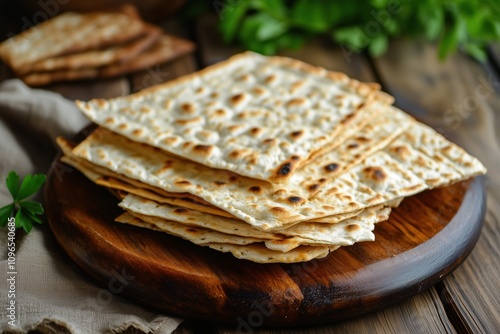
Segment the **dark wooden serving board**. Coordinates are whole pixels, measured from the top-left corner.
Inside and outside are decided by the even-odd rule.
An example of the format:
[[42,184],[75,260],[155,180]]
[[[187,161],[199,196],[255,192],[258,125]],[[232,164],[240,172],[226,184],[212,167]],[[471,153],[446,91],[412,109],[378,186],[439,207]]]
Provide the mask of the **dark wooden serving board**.
[[[389,221],[378,224],[375,229],[376,241],[360,243],[350,247],[342,247],[324,259],[295,264],[257,264],[209,249],[160,232],[151,231],[114,222],[114,218],[120,213],[116,199],[106,190],[93,184],[77,171],[57,161],[51,167],[45,191],[45,205],[50,226],[59,243],[72,260],[102,286],[147,307],[184,317],[243,326],[292,326],[324,323],[358,316],[390,305],[425,290],[441,280],[463,262],[478,239],[485,212],[485,195],[482,177],[443,188],[425,192],[407,199],[391,214]],[[120,289],[115,285],[121,281]]]

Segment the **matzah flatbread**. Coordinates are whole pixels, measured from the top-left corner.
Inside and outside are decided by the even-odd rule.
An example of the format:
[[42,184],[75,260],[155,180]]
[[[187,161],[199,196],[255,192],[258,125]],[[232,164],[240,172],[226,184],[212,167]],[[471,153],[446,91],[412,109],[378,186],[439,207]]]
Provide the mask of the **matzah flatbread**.
[[146,23],[143,33],[132,40],[120,45],[112,46],[104,49],[90,50],[78,53],[53,57],[43,59],[30,65],[30,73],[40,73],[67,70],[73,70],[95,68],[114,63],[123,63],[131,60],[153,44],[162,32],[160,28],[154,26]]
[[33,27],[7,40],[0,44],[0,57],[18,74],[30,72],[30,66],[43,59],[55,56],[102,48],[107,46],[119,44],[134,38],[142,33],[144,29],[144,23],[124,10],[113,12],[79,13],[73,12],[66,12]]
[[[205,243],[201,242],[199,246],[206,246],[219,251],[232,253],[237,258],[259,263],[292,263],[308,261],[317,258],[322,258],[328,255],[328,253],[338,248],[338,246],[299,246],[287,252],[276,251],[266,248],[263,243],[254,243],[245,245],[218,243]],[[116,221],[154,230],[160,231],[162,230],[155,225],[144,221],[125,212],[117,218]],[[194,232],[191,231],[183,236],[192,236],[194,240],[199,242],[200,240],[198,231]]]
[[165,34],[161,34],[157,39],[153,45],[129,61],[111,63],[100,67],[86,67],[77,69],[39,72],[32,72],[22,76],[21,78],[27,85],[34,86],[39,86],[61,81],[101,78],[109,78],[145,69],[151,66],[157,65],[173,59],[194,49],[194,44],[184,39]]
[[331,223],[302,222],[296,225],[274,232],[266,232],[257,230],[241,220],[202,213],[197,211],[156,202],[134,195],[128,195],[120,202],[119,206],[130,213],[159,218],[164,220],[178,222],[190,226],[194,226],[228,234],[260,238],[262,240],[275,240],[286,239],[290,241],[290,237],[299,237],[296,241],[301,244],[349,245],[355,242],[373,240],[372,230],[375,223],[387,219],[390,209],[381,206],[368,208],[357,216],[338,221],[334,218]]
[[[399,125],[400,117],[388,116],[366,127],[370,130],[367,134],[361,130],[350,140],[346,140],[345,145],[316,158],[317,167],[316,171],[306,168],[298,170],[286,187],[276,187],[266,182],[250,179],[224,171],[210,169],[204,166],[167,155],[160,150],[131,141],[122,136],[100,129],[95,132],[73,150],[75,156],[117,173],[169,192],[187,192],[199,197],[243,220],[254,220],[253,212],[260,207],[267,212],[258,216],[257,220],[272,222],[277,215],[281,222],[273,223],[274,228],[289,223],[353,211],[360,208],[354,206],[348,210],[344,208],[340,211],[331,214],[320,205],[314,209],[307,207],[308,197],[316,192],[320,185],[328,184],[328,174],[337,175],[338,170],[350,165],[349,160],[356,159],[356,154],[351,155],[352,151],[360,153],[359,148],[365,147],[373,141],[374,126],[380,125],[377,130],[380,143],[387,142],[400,131],[404,130],[404,125]],[[297,209],[307,214],[303,216]],[[373,144],[372,149],[379,146]],[[227,203],[224,207],[221,202]]]
[[358,111],[370,107],[374,102],[392,100],[387,95],[368,85],[349,78],[344,74],[327,71],[292,59],[280,57],[266,57],[247,52],[198,72],[132,95],[108,100],[99,99],[86,102],[77,101],[77,105],[94,122],[138,142],[146,143],[174,154],[213,168],[228,170],[240,175],[273,182],[286,182],[297,168],[335,139],[357,115]]

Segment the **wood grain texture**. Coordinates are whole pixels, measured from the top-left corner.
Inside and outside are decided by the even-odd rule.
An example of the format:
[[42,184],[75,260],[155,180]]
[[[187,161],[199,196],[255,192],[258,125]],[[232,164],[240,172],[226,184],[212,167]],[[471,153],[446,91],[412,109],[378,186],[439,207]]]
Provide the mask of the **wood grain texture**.
[[500,109],[500,81],[495,70],[499,65],[480,64],[462,55],[453,56],[444,63],[439,62],[436,57],[436,49],[430,45],[404,41],[400,41],[393,44],[387,55],[375,61],[375,65],[387,90],[395,95],[402,108],[425,118],[455,141],[481,160],[490,171],[486,176],[487,194],[487,213],[482,234],[474,251],[461,267],[443,282],[442,300],[450,315],[457,322],[456,327],[468,333],[495,333],[500,326],[500,249],[498,245],[500,221],[500,176],[497,172],[500,161]]
[[169,313],[192,319],[245,326],[250,329],[261,326],[289,326],[318,324],[347,319],[381,309],[430,288],[458,266],[470,252],[479,235],[484,213],[484,189],[480,178],[446,187],[424,192],[406,199],[392,214],[388,221],[378,224],[375,230],[376,242],[359,243],[349,247],[342,247],[325,258],[296,264],[260,264],[237,259],[230,255],[211,250],[163,233],[121,224],[114,222],[120,211],[115,197],[105,189],[94,184],[74,169],[60,178],[57,170],[50,170],[45,191],[45,206],[49,223],[60,245],[80,268],[105,286],[115,273],[124,271],[133,278],[125,288],[123,294],[143,305]]

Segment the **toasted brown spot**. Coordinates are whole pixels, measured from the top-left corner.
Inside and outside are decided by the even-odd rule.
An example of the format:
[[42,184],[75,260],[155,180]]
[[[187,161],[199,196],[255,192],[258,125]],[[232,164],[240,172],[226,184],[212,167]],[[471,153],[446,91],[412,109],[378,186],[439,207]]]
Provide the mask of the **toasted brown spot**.
[[260,186],[253,186],[249,188],[250,191],[254,193],[260,193],[261,191],[262,190]]
[[415,185],[410,187],[404,188],[405,191],[412,192],[420,189],[421,187],[421,185],[419,184]]
[[257,159],[254,157],[252,157],[249,161],[248,159],[248,163],[250,166],[258,164],[257,163]]
[[226,111],[223,109],[218,109],[215,111],[215,115],[218,116],[222,116],[226,115]]
[[263,142],[263,144],[270,144],[275,142],[276,140],[277,139],[269,138],[267,140],[266,138]]
[[242,92],[231,97],[230,102],[234,105],[240,104],[244,99],[244,95]]
[[425,159],[420,156],[415,160],[415,163],[420,166],[426,166],[426,162]]
[[409,149],[405,146],[398,146],[391,149],[391,150],[397,154],[399,156],[404,158],[408,156],[410,153]]
[[110,125],[110,124],[114,124],[115,120],[112,118],[107,118],[104,123]]
[[332,163],[327,165],[323,168],[328,172],[333,172],[337,170],[339,166],[337,163]]
[[452,148],[452,145],[448,145],[441,150],[444,152],[446,152],[452,150],[453,146]]
[[162,143],[170,146],[171,145],[175,144],[179,139],[176,137],[168,137],[164,139],[163,138]]
[[294,98],[287,102],[286,106],[288,107],[299,106],[305,103],[305,99],[301,98]]
[[353,144],[350,144],[346,147],[349,149],[353,149],[359,147],[359,144],[355,143],[351,143]]
[[346,226],[345,225],[345,230],[349,232],[353,232],[359,230],[360,228],[360,226],[355,224],[350,224]]
[[183,103],[181,106],[181,110],[187,113],[193,113],[195,110],[195,106],[193,104],[189,103]]
[[304,81],[298,81],[294,82],[291,86],[291,91],[294,92],[304,84]]
[[279,215],[286,214],[287,212],[287,210],[281,207],[271,207],[270,210],[273,214]]
[[291,158],[291,160],[296,161],[298,161],[300,158],[301,157],[297,155],[293,155]]
[[219,96],[218,92],[212,92],[210,95],[210,97],[214,98],[218,98]]
[[257,127],[254,127],[249,130],[250,134],[254,135],[254,136],[258,135],[261,131],[261,129]]
[[316,191],[319,187],[321,185],[317,184],[312,184],[314,185],[311,185],[307,188],[311,191]]
[[279,176],[287,176],[292,170],[292,164],[290,163],[285,163],[279,167],[277,174]]
[[341,121],[341,125],[342,124],[348,123],[354,116],[354,113],[352,113],[348,115]]
[[266,92],[265,91],[263,88],[259,87],[254,87],[252,90],[253,93],[257,95],[262,95]]
[[358,111],[359,110],[362,109],[365,105],[365,103],[363,102],[361,103],[357,106]]
[[235,159],[241,158],[244,155],[245,151],[243,150],[236,149],[232,151],[229,155],[230,158]]
[[236,182],[238,179],[239,178],[235,176],[231,176],[229,179],[230,182]]
[[444,162],[443,156],[442,158],[440,155],[436,154],[432,157],[437,161],[440,162]]
[[234,132],[243,127],[243,125],[241,124],[234,124],[236,125],[232,125],[228,127],[227,128],[229,132]]
[[380,182],[384,181],[387,177],[387,176],[383,169],[380,167],[369,166],[369,167],[364,168],[363,171],[366,175],[369,178],[375,181]]
[[213,146],[211,145],[203,145],[199,144],[195,146],[194,145],[193,150],[200,153],[209,154],[213,148]]
[[173,212],[177,214],[183,214],[188,213],[188,210],[184,208],[176,208]]
[[98,106],[101,107],[101,108],[106,106],[106,100],[104,99],[98,99],[95,101]]
[[128,128],[128,125],[124,123],[123,123],[119,125],[118,128],[120,130],[124,130]]
[[269,76],[265,78],[264,82],[268,84],[271,83],[276,80],[276,76],[272,74],[270,75]]
[[469,168],[472,167],[473,167],[473,165],[470,161],[466,161],[464,164],[464,166]]
[[200,87],[194,92],[199,93],[203,93],[205,91],[205,87],[202,86]]
[[169,109],[172,107],[174,103],[173,100],[166,100],[164,103],[164,108]]
[[379,194],[377,194],[377,195],[369,199],[367,202],[369,204],[379,203],[385,199]]
[[248,112],[244,111],[238,114],[237,115],[238,118],[243,119],[248,118],[250,116]]
[[161,174],[171,168],[173,161],[169,160],[167,160],[164,165],[155,171],[154,174],[157,175]]
[[195,118],[183,119],[177,119],[173,122],[176,124],[181,125],[187,125],[187,124],[200,122],[203,119],[200,117],[193,117]]
[[325,205],[321,207],[324,209],[330,211],[336,209],[332,206]]
[[142,129],[137,129],[133,131],[132,134],[134,136],[140,136],[142,133],[143,132]]
[[218,186],[221,186],[227,184],[225,182],[219,181],[214,181],[214,184]]
[[358,136],[360,137],[356,137],[355,140],[359,142],[368,142],[371,140],[367,138],[362,136]]
[[241,75],[238,79],[238,80],[243,81],[248,81],[250,78],[249,74],[245,74]]
[[321,178],[318,180],[321,184],[322,183],[326,182],[326,179],[325,178]]
[[193,143],[189,142],[184,142],[182,146],[184,150],[185,149],[186,149],[193,145]]
[[297,139],[301,137],[304,133],[304,131],[302,130],[298,130],[300,131],[295,131],[291,133],[290,134],[291,137],[295,139]]
[[189,181],[185,180],[180,180],[182,181],[177,181],[176,180],[175,185],[182,186],[188,186],[192,184]]
[[290,203],[295,204],[302,203],[306,201],[304,198],[296,196],[291,196],[287,199]]

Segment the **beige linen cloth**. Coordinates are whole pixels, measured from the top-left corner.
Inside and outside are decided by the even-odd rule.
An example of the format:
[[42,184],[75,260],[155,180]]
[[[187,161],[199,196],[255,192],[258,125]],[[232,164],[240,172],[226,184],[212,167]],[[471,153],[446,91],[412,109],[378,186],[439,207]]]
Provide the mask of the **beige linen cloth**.
[[[181,320],[170,316],[160,315],[113,294],[104,288],[97,286],[83,273],[76,268],[58,246],[47,224],[35,226],[29,234],[16,233],[16,303],[17,307],[15,327],[8,325],[7,310],[8,294],[7,271],[7,228],[0,229],[0,329],[5,333],[24,333],[35,329],[43,333],[121,333],[125,330],[134,333],[170,333],[180,324]],[[0,207],[11,202],[11,198],[5,186],[5,179],[10,170],[14,170],[23,177],[26,173],[47,172],[56,152],[54,138],[59,135],[70,136],[84,127],[88,122],[70,101],[55,93],[28,88],[18,78],[0,82]],[[37,200],[41,200],[40,193]]]

